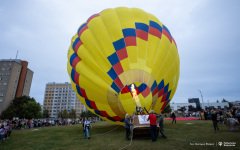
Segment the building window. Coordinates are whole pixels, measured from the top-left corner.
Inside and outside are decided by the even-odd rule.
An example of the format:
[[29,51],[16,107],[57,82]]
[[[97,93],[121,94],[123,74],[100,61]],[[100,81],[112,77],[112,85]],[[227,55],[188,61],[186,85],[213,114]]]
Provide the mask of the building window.
[[7,64],[10,66],[13,64],[11,63]]
[[7,77],[10,73],[6,73]]
[[5,66],[6,66],[6,63],[2,64]]
[[8,77],[6,77],[5,80],[6,82],[8,79]]
[[2,93],[0,95],[2,97],[5,95]]
[[0,78],[0,82],[2,80],[1,76]]
[[7,83],[3,83],[3,85],[7,85]]
[[7,70],[11,70],[11,68],[7,68]]
[[4,99],[0,99],[0,102],[4,101],[2,100]]
[[6,68],[2,68],[2,71],[6,70],[4,69]]

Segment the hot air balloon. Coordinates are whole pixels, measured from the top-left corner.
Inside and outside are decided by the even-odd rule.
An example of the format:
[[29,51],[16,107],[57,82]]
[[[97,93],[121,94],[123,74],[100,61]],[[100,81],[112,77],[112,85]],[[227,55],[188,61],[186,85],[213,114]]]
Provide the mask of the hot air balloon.
[[158,20],[155,16],[140,9],[136,8],[117,7],[113,9],[107,9],[93,15],[79,27],[76,34],[72,37],[71,44],[68,50],[68,57],[67,68],[71,83],[81,102],[86,105],[87,109],[103,119],[115,124],[123,125],[125,114],[134,114],[136,106],[142,107],[146,111],[152,109],[159,114],[170,102],[177,88],[180,70],[180,61],[176,43],[167,27]]

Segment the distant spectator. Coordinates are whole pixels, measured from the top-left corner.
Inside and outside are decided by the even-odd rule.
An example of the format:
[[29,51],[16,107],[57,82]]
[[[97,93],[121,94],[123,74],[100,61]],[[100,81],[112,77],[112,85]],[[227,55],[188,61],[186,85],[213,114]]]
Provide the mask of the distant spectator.
[[174,112],[173,112],[171,116],[172,116],[173,119],[172,124],[175,120],[175,125],[176,123],[176,116]]
[[217,131],[218,133],[219,131],[218,125],[217,122],[218,124],[217,119],[217,113],[213,110],[212,109],[211,114],[212,119],[215,132]]
[[4,139],[4,131],[5,133],[4,125],[1,125],[0,132],[0,145],[1,143]]

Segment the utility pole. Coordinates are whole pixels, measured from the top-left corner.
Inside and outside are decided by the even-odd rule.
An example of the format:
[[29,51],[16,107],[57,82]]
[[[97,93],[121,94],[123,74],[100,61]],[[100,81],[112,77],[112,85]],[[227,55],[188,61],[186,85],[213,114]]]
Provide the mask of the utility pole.
[[205,111],[205,108],[203,98],[201,90],[197,90],[200,92],[202,100],[202,106]]
[[17,60],[18,54],[18,50],[17,52],[15,60],[16,58]]

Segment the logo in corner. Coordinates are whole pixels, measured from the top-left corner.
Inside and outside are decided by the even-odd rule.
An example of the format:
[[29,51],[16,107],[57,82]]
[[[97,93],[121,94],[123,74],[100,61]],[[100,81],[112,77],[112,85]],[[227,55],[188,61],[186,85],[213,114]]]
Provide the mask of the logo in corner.
[[218,142],[218,145],[221,146],[222,146],[223,143],[222,142]]

